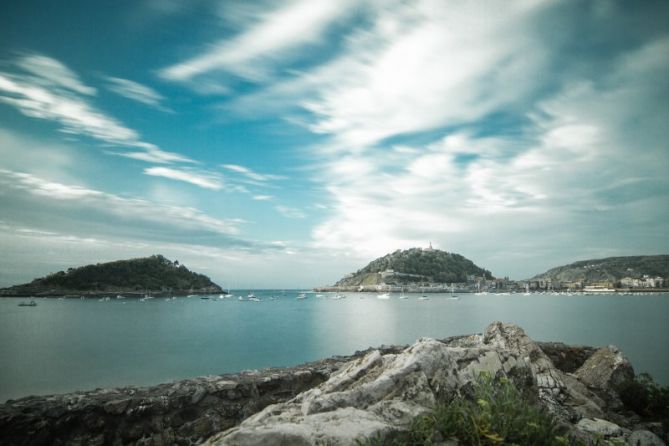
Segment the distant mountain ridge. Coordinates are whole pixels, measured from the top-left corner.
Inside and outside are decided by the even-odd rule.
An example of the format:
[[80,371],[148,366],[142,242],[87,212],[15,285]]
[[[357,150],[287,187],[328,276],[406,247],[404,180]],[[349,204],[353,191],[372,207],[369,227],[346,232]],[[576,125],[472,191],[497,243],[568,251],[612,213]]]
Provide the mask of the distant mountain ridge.
[[493,278],[490,272],[476,265],[470,260],[461,255],[435,249],[412,248],[407,250],[399,250],[376,259],[363,268],[339,280],[334,286],[339,287],[371,286],[376,285],[406,285],[420,283],[458,283],[467,281],[468,276],[484,276],[488,279]]
[[549,280],[563,282],[616,282],[626,277],[640,278],[644,275],[657,276],[664,278],[669,277],[669,255],[655,255],[651,256],[636,256],[614,257],[579,261],[566,265],[555,267],[528,280]]
[[89,294],[106,294],[127,293],[131,294],[158,293],[178,294],[183,293],[217,293],[222,291],[221,287],[214,283],[206,276],[189,270],[177,261],[173,262],[161,255],[155,255],[145,258],[138,258],[84,266],[54,273],[42,278],[38,278],[29,283],[0,289],[0,296],[56,295],[84,293]]

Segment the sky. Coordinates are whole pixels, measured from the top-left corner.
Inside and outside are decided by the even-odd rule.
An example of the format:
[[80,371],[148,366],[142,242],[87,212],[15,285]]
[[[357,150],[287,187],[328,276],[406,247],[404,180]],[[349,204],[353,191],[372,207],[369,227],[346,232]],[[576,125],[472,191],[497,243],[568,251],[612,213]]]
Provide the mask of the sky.
[[0,286],[8,286],[74,266],[161,253],[231,288],[299,288],[330,284],[377,257],[399,249],[429,246],[463,255],[499,277],[527,278],[560,264],[612,255],[669,254],[669,2],[590,1],[308,0],[269,1],[227,0],[4,1],[0,18]]

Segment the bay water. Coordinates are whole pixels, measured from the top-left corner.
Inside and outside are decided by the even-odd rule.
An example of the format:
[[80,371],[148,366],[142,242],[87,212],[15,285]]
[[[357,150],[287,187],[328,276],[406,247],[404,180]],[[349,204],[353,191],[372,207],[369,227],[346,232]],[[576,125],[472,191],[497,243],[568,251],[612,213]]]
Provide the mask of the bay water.
[[237,291],[234,298],[179,297],[173,300],[158,298],[145,301],[134,299],[36,299],[37,307],[17,306],[24,299],[0,298],[0,402],[25,396],[129,385],[140,386],[203,375],[230,373],[266,367],[290,366],[339,354],[344,355],[383,344],[408,344],[420,337],[444,338],[450,336],[482,332],[490,322],[497,320],[519,324],[533,339],[596,346],[615,344],[629,357],[637,372],[648,371],[660,384],[669,385],[669,294],[661,293],[642,295],[486,295],[460,294],[458,299],[451,299],[449,294],[434,294],[424,301],[413,294],[404,299],[393,293],[388,300],[377,299],[374,293],[346,293],[345,299],[333,299],[333,294],[307,294],[307,299],[297,299],[298,291],[255,291],[261,302],[239,301]]

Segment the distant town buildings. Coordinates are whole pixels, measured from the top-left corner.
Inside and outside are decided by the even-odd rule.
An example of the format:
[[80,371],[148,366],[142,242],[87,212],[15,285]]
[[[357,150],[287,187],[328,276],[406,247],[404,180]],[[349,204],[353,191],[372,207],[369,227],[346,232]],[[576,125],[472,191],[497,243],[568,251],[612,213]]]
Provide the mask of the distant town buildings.
[[643,278],[638,278],[626,277],[620,280],[621,286],[627,288],[663,288],[665,281],[662,277],[651,277],[648,275],[643,275]]

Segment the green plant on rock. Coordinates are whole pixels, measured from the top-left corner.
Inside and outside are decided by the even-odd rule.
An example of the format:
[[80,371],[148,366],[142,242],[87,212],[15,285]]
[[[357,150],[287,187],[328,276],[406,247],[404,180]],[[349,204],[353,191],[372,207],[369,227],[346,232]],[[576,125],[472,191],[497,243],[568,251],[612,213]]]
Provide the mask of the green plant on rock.
[[662,421],[665,430],[669,430],[669,387],[658,385],[648,373],[642,373],[633,379],[627,380],[617,386],[617,390],[621,400],[625,406],[645,419],[651,420]]
[[572,445],[573,441],[565,436],[563,430],[552,416],[534,404],[525,396],[506,378],[494,379],[489,374],[481,374],[472,387],[467,396],[457,396],[449,402],[439,404],[432,413],[415,419],[407,432],[403,432],[390,439],[383,440],[380,436],[359,442],[360,445],[373,446],[386,444],[411,446],[436,444],[451,438],[457,439],[460,445],[483,446],[514,445],[523,446],[541,445],[552,446]]

